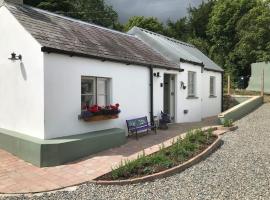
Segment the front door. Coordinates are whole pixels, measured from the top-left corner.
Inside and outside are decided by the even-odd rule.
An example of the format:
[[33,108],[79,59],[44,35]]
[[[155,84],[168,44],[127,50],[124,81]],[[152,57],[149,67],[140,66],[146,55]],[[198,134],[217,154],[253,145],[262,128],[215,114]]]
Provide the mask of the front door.
[[164,77],[164,112],[170,114],[171,118],[171,119],[174,123],[175,117],[175,75],[167,74],[165,74]]

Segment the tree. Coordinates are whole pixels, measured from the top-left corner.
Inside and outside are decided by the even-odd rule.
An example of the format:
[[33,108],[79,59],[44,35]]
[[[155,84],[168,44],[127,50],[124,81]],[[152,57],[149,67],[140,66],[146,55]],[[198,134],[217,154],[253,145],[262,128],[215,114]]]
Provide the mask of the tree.
[[33,6],[60,14],[78,19],[89,22],[99,25],[112,28],[116,26],[117,28],[118,20],[118,14],[113,10],[112,6],[107,5],[104,0],[75,0],[77,1],[69,0],[36,0],[38,1],[30,0],[25,0],[25,3],[29,5]]
[[90,0],[92,1],[86,0],[75,0],[77,1],[72,1],[76,11],[77,11],[76,15],[74,17],[78,18],[84,21],[92,22],[92,23],[104,26],[113,28],[114,26],[118,21],[118,14],[114,11],[112,6],[107,5],[104,1],[105,0]]
[[207,39],[207,35],[206,33],[209,21],[210,16],[212,12],[215,2],[214,0],[210,0],[206,2],[203,1],[202,4],[197,7],[190,7],[188,10],[189,17],[188,22],[189,27],[190,29],[190,33],[194,36],[192,37],[197,37],[203,39]]
[[186,41],[187,41],[189,36],[190,36],[190,31],[187,18],[185,17],[180,19],[175,22],[174,22],[169,19],[167,22],[167,27],[165,29],[164,33],[169,37],[171,37],[179,40]]
[[131,17],[125,25],[124,27],[124,31],[128,31],[134,27],[135,26],[151,31],[162,34],[164,33],[164,28],[162,23],[158,21],[158,19],[153,17],[135,16],[133,17]]
[[210,56],[219,64],[225,67],[225,69],[235,75],[237,70],[237,66],[234,62],[234,55],[233,51],[235,47],[239,40],[236,28],[238,23],[240,19],[252,9],[256,4],[257,0],[233,0],[235,1],[227,0],[218,0],[213,7],[213,10],[209,21],[207,33],[209,38],[211,42]]
[[260,1],[257,6],[252,8],[248,13],[241,18],[237,24],[236,30],[237,32],[237,36],[239,40],[235,47],[233,54],[234,58],[233,62],[237,64],[240,68],[239,70],[241,74],[245,74],[245,75],[250,73],[250,64],[255,62],[266,61],[270,61],[270,12],[269,1]]

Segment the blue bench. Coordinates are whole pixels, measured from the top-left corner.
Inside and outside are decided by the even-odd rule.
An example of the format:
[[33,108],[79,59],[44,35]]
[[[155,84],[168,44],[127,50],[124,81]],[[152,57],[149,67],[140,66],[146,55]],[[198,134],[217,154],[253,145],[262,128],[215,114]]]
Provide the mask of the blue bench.
[[133,119],[129,120],[126,120],[128,131],[129,137],[132,134],[136,134],[136,139],[138,139],[138,134],[144,132],[150,133],[149,132],[149,131],[154,130],[156,135],[157,133],[157,129],[156,125],[149,123],[147,117],[142,117],[140,118]]

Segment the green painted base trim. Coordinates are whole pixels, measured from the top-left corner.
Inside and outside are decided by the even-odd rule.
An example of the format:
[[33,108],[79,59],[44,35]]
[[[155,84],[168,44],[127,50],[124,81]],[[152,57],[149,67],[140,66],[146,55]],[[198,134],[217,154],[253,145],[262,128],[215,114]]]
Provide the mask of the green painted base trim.
[[240,119],[248,114],[252,112],[263,104],[263,97],[259,96],[254,96],[256,97],[252,97],[245,101],[222,113],[218,116],[221,124],[223,124],[224,120],[226,119],[235,121]]
[[5,150],[22,159],[33,164],[34,165],[40,167],[47,167],[56,166],[79,159],[104,150],[123,145],[126,141],[125,131],[121,129],[111,129],[100,131],[77,135],[66,137],[59,138],[48,140],[43,140],[7,130],[0,129],[0,148]]

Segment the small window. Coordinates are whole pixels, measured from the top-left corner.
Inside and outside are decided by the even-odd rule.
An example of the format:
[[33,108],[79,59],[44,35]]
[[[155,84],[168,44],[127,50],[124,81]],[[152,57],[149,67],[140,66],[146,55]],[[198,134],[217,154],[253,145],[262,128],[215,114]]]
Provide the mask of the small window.
[[91,106],[97,104],[100,106],[105,106],[110,104],[110,79],[106,78],[93,77],[89,77],[83,76],[81,79],[81,105],[83,109],[86,106]]
[[216,78],[214,76],[210,76],[210,97],[215,97],[216,95]]
[[189,71],[188,74],[188,97],[196,97],[196,72]]

